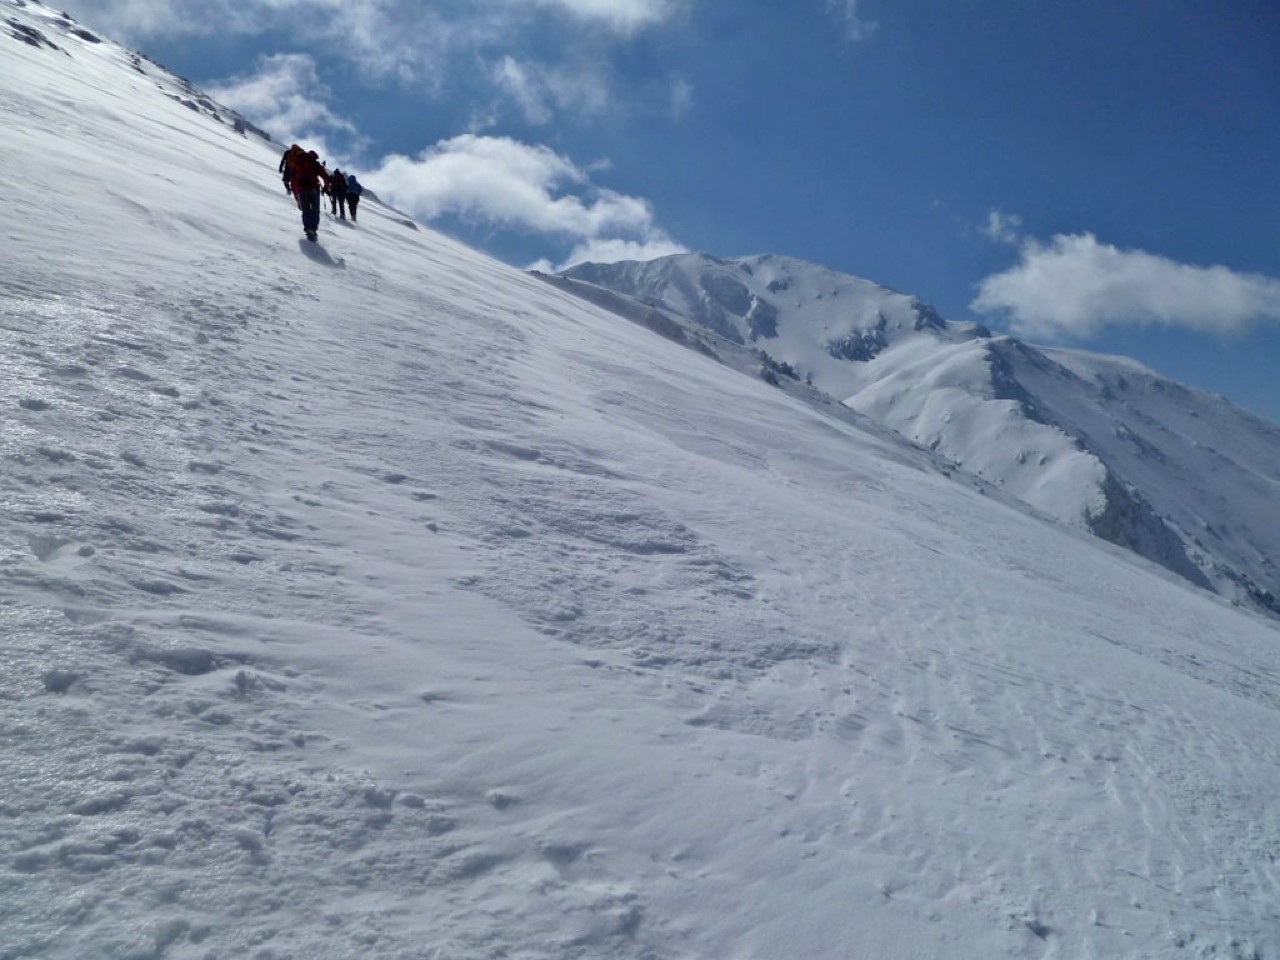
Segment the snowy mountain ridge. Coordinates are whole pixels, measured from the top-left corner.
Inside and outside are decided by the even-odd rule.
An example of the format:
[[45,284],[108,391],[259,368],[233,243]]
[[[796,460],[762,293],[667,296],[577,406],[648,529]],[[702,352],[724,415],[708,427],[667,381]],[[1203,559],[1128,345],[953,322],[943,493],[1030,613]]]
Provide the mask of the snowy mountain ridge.
[[760,256],[728,261],[690,253],[646,263],[585,264],[566,270],[565,277],[607,288],[677,315],[763,352],[843,403],[1047,514],[1145,556],[1196,584],[1254,608],[1280,614],[1280,513],[1271,507],[1280,491],[1280,429],[1216,397],[1171,381],[1129,359],[1033,346],[1008,336],[994,336],[978,324],[949,322],[916,298],[791,257]]
[[275,171],[281,147],[176,98],[180,80],[135,68],[131,52],[32,0],[0,0],[0,179],[11,213],[0,226],[0,960],[473,960],[728,960],[1107,957],[1131,960],[1280,957],[1280,677],[1276,626],[1112,545],[1032,516],[851,410],[827,410],[800,380],[771,385],[682,345],[684,326],[634,324],[370,202],[355,225],[326,215],[312,245]]

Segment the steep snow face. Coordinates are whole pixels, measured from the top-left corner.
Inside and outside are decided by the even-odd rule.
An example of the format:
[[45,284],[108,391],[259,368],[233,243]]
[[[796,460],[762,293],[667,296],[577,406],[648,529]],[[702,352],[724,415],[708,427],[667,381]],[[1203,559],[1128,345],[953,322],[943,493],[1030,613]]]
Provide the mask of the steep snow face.
[[1271,558],[1280,555],[1280,513],[1270,508],[1280,476],[1280,431],[1219,399],[1181,386],[1130,361],[1081,353],[1038,349],[1009,337],[993,337],[980,326],[947,322],[917,300],[823,267],[777,256],[723,261],[701,255],[682,255],[645,263],[580,265],[566,274],[662,307],[764,352],[842,402],[1062,523],[1098,534],[1229,598],[1273,613],[1280,612],[1280,573]]
[[914,338],[886,351],[868,374],[872,381],[845,400],[847,405],[888,426],[915,443],[945,455],[964,468],[1059,521],[1085,528],[1089,517],[1105,510],[1107,469],[1095,454],[1079,445],[1067,431],[1051,422],[1030,417],[1025,394],[1016,388],[1016,382],[996,375],[994,344],[990,337],[942,346],[929,338]]
[[[1190,560],[1214,589],[1226,596],[1280,613],[1280,510],[1275,509],[1280,490],[1280,428],[1230,404],[1226,399],[1173,382],[1128,359],[1047,348],[1037,352],[1023,349],[1010,359],[1015,378],[1036,401],[1045,420],[1066,425],[1087,449],[1097,451],[1133,505],[1128,510],[1142,509],[1141,499],[1175,536]],[[1115,496],[1112,503],[1124,504],[1124,496]]]
[[184,106],[183,84],[37,3],[0,0],[0,177],[13,215],[0,219],[0,949],[3,960],[513,957],[522,960],[1085,957],[1161,960],[1279,955],[1280,705],[1276,629],[1095,538],[1073,534],[943,475],[935,458],[842,409],[836,415],[459,245],[372,201],[354,225],[326,216],[313,246],[275,174],[279,152],[221,110]]

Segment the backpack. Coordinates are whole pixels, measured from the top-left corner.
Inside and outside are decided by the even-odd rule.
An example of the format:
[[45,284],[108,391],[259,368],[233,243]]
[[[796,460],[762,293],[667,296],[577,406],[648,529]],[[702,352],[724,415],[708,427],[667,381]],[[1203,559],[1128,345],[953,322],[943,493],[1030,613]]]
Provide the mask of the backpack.
[[346,178],[347,193],[358,197],[362,194],[362,188],[354,174],[349,174]]
[[318,159],[307,153],[300,152],[296,158],[292,167],[294,183],[301,190],[317,189],[321,188],[321,178],[324,173],[324,168]]

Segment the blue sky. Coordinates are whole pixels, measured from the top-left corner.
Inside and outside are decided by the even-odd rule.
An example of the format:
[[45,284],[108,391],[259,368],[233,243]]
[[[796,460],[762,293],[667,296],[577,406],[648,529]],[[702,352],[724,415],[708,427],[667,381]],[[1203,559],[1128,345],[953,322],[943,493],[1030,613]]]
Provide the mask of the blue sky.
[[1280,5],[1273,0],[1073,0],[1063,3],[980,0],[294,0],[67,0],[68,11],[174,69],[286,140],[305,140],[414,214],[519,266],[649,256],[686,248],[726,256],[771,252],[805,258],[918,295],[953,319],[975,319],[1031,340],[1126,354],[1280,422],[1280,56]]

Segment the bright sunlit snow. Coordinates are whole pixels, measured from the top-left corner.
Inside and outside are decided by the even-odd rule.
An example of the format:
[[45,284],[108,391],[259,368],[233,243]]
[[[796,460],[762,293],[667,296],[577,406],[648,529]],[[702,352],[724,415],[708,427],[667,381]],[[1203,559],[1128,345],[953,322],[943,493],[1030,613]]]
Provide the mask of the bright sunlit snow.
[[782,960],[797,958],[1274,958],[1280,955],[1280,724],[1276,626],[1122,550],[1033,516],[908,445],[862,428],[440,236],[368,198],[355,225],[326,217],[312,246],[275,170],[280,151],[162,70],[30,1],[0,0],[0,120],[3,124],[0,539],[0,958],[516,958]]

